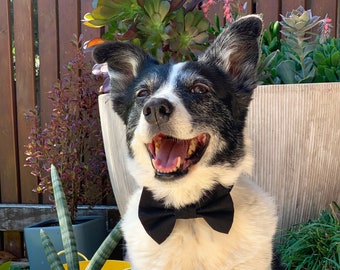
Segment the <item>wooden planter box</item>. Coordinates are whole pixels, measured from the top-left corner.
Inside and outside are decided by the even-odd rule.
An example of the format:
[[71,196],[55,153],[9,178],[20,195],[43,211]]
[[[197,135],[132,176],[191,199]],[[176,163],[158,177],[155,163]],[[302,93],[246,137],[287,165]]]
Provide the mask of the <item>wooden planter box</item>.
[[[259,86],[255,91],[254,98],[249,109],[248,124],[248,134],[253,143],[253,152],[255,163],[253,174],[254,181],[276,198],[280,217],[279,228],[286,228],[295,223],[317,216],[320,210],[324,208],[333,201],[340,201],[340,83],[330,83],[328,84],[310,84]],[[100,95],[99,101],[105,149],[109,164],[110,176],[115,195],[120,212],[124,212],[128,197],[135,187],[133,179],[127,174],[123,159],[126,154],[124,133],[125,129],[122,122],[113,112],[109,94]]]
[[293,224],[316,217],[320,211],[326,207],[333,201],[340,202],[340,83],[322,83],[318,84],[303,84],[260,86],[255,91],[254,98],[249,109],[248,126],[249,136],[253,143],[253,151],[255,163],[253,174],[254,181],[276,198],[280,217],[279,228],[286,228]]

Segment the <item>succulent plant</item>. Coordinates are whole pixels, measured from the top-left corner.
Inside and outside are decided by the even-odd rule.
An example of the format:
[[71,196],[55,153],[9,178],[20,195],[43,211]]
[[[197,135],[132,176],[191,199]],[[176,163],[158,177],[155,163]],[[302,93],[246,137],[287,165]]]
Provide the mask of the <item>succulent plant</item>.
[[281,62],[277,67],[278,73],[284,83],[305,83],[313,81],[315,74],[315,70],[312,59],[310,55],[317,43],[311,39],[317,35],[311,30],[320,23],[319,16],[313,16],[311,10],[306,10],[301,6],[291,12],[287,12],[286,16],[281,15],[282,20],[280,23],[282,27],[281,33],[286,37],[285,43],[288,44],[286,53],[287,59]]
[[333,38],[325,41],[324,43],[317,46],[313,53],[313,57],[316,67],[316,75],[315,82],[340,82],[340,39]]
[[197,9],[198,6],[201,1],[197,0],[135,0],[99,0],[96,5],[93,11],[84,15],[84,24],[91,27],[97,27],[108,26],[108,30],[102,38],[111,40],[128,41],[138,45],[153,55],[161,62],[166,62],[171,59],[176,60],[195,59],[198,52],[204,50],[209,36],[208,32],[209,24],[202,11]]
[[[284,37],[276,41],[275,37],[269,34],[274,31],[274,27],[267,32],[264,32],[263,40],[262,53],[267,57],[270,53],[272,57],[268,59],[262,58],[262,61],[267,60],[266,65],[260,74],[260,78],[262,77],[265,84],[269,84],[309,83],[314,82],[316,78],[317,63],[313,60],[313,52],[318,45],[326,39],[329,34],[331,20],[327,18],[320,20],[320,16],[313,16],[311,10],[306,10],[301,6],[289,12],[285,16],[281,15],[282,21],[280,21],[281,31]],[[321,33],[316,32],[318,26],[320,26]],[[277,50],[275,54],[273,50]]]
[[[75,270],[79,269],[78,252],[75,237],[72,226],[71,217],[67,204],[61,181],[56,167],[52,163],[51,168],[51,180],[55,196],[57,213],[61,231],[62,240],[67,262],[68,269]],[[92,258],[89,265],[86,269],[98,270],[102,268],[105,262],[109,257],[116,246],[122,237],[122,233],[120,227],[120,223],[119,221],[98,249]],[[41,228],[40,234],[43,247],[51,269],[63,270],[64,268],[56,250],[48,235]]]

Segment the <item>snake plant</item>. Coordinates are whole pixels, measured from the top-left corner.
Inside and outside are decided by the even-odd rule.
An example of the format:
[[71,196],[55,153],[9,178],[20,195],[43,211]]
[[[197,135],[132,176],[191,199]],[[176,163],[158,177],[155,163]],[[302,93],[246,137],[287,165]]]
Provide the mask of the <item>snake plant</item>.
[[[58,218],[61,231],[63,245],[65,252],[68,269],[73,270],[79,270],[79,263],[75,237],[73,231],[71,220],[62,186],[57,170],[53,164],[51,167],[51,175],[55,201]],[[120,228],[120,224],[119,222],[110,233],[99,248],[93,257],[90,263],[86,269],[96,270],[100,270],[118,243],[122,236]],[[44,250],[51,268],[52,269],[63,270],[64,268],[52,243],[47,234],[42,229],[40,233]]]

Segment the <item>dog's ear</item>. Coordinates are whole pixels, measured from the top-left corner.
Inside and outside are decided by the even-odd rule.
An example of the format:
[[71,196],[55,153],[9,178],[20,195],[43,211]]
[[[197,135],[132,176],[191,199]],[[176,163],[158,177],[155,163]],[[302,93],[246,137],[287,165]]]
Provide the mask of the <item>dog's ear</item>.
[[93,51],[93,57],[96,62],[100,64],[106,62],[108,66],[108,70],[110,78],[111,92],[115,111],[119,113],[124,121],[124,115],[126,112],[126,108],[128,100],[127,95],[128,95],[127,90],[128,87],[138,75],[143,65],[150,64],[158,64],[158,62],[140,48],[134,45],[128,43],[116,42],[106,42],[102,44],[97,45]]
[[229,74],[240,90],[249,92],[246,94],[251,94],[257,83],[256,71],[259,53],[259,47],[258,40],[262,31],[262,19],[256,15],[250,15],[241,18],[233,23],[218,36],[213,44],[208,48],[199,61],[203,61],[209,64],[214,64]]

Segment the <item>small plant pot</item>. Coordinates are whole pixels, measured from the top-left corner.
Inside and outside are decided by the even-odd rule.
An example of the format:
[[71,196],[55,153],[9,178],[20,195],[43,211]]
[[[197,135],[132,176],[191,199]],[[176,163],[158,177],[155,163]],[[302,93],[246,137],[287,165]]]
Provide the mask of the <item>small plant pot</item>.
[[[24,233],[30,269],[48,270],[50,269],[40,238],[40,229],[42,229],[49,235],[56,250],[64,250],[61,237],[60,228],[58,224],[58,219],[51,219],[49,220],[43,221],[24,228]],[[95,252],[104,240],[107,234],[105,218],[101,216],[85,216],[76,218],[76,224],[72,225],[74,232],[78,250],[87,257],[91,258]],[[65,263],[65,256],[61,256],[62,262]]]

